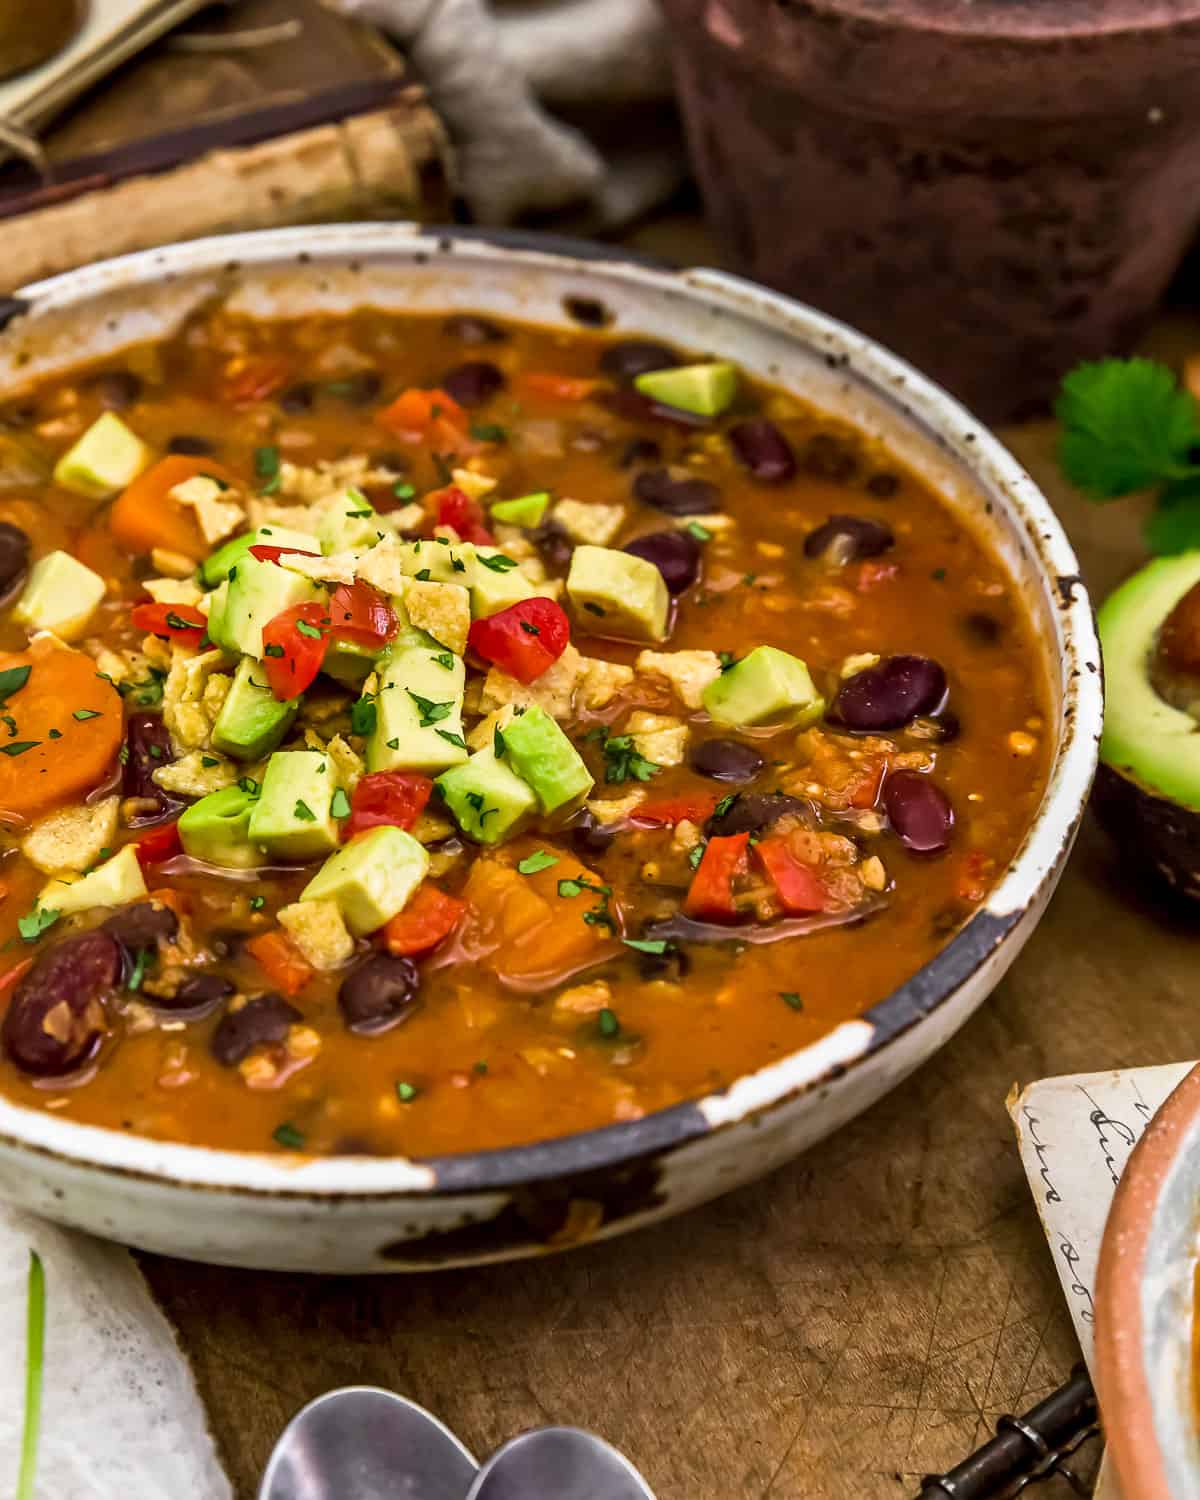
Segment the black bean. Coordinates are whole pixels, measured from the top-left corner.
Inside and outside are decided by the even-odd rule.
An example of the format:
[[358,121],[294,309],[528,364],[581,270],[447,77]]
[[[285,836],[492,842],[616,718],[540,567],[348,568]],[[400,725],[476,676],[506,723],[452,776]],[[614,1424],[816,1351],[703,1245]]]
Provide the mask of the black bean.
[[623,418],[633,422],[661,421],[682,427],[694,429],[706,429],[712,427],[711,419],[700,414],[686,411],[649,398],[633,388],[622,387],[599,392],[596,399]]
[[154,995],[147,993],[144,997],[147,1002],[157,1008],[175,1013],[188,1012],[190,1019],[197,1019],[213,1010],[236,991],[232,981],[221,975],[207,971],[196,971],[186,975],[179,983],[171,996]]
[[530,532],[530,537],[547,567],[565,572],[569,567],[574,550],[574,544],[561,524],[551,519],[546,519]]
[[0,521],[0,595],[4,594],[20,580],[28,566],[30,542],[26,533],[18,527],[8,522]]
[[569,295],[563,298],[564,309],[574,321],[588,327],[604,327],[613,321],[613,314],[607,306],[597,298],[575,295]]
[[584,856],[604,853],[614,841],[616,836],[616,829],[601,822],[588,809],[583,809],[573,817],[568,826],[572,846],[576,852]]
[[601,371],[617,380],[631,384],[639,375],[679,365],[679,357],[667,346],[648,340],[626,340],[609,345],[604,351],[598,363]]
[[849,678],[840,689],[828,714],[831,720],[858,732],[870,732],[900,728],[919,716],[937,714],[944,704],[947,688],[945,672],[935,660],[917,655],[898,655],[890,658]]
[[785,815],[793,815],[811,822],[811,805],[800,799],[780,793],[739,793],[713,813],[704,827],[707,837],[722,837],[742,833],[761,832]]
[[822,557],[839,565],[882,554],[894,546],[894,535],[890,527],[873,519],[840,514],[834,515],[807,536],[804,546],[805,555],[812,558]]
[[884,471],[870,476],[866,483],[866,490],[877,498],[890,499],[900,490],[900,480],[898,476]]
[[661,446],[654,440],[643,436],[630,440],[622,451],[618,463],[620,468],[628,468],[638,464],[657,464],[661,458]]
[[717,486],[706,480],[695,477],[675,479],[666,467],[644,470],[634,481],[633,494],[640,501],[670,515],[680,516],[712,513],[721,510],[721,496]]
[[309,380],[291,385],[280,392],[277,398],[277,403],[283,412],[291,414],[306,412],[312,409],[316,394],[315,384]]
[[155,947],[159,942],[172,940],[178,929],[178,919],[176,913],[164,903],[145,901],[123,906],[102,924],[102,929],[114,938],[129,955]]
[[218,446],[215,441],[203,436],[191,434],[176,434],[169,439],[167,446],[167,453],[202,457],[214,455]]
[[468,361],[445,373],[440,382],[441,388],[455,401],[465,408],[474,408],[485,403],[499,392],[507,384],[503,372],[493,363],[486,361]]
[[892,827],[908,850],[915,853],[936,853],[946,848],[950,841],[954,823],[953,808],[942,789],[926,775],[911,771],[896,771],[887,778],[884,786],[883,801]]
[[[635,951],[639,977],[646,981],[661,980],[679,981],[687,976],[692,967],[690,959],[681,947],[672,942],[662,954]],[[651,933],[645,932],[642,937],[652,937]]]
[[471,314],[459,314],[448,317],[442,326],[445,333],[469,345],[480,345],[504,341],[508,336],[505,330],[495,323],[483,317]]
[[112,937],[98,929],[63,940],[47,951],[17,986],[4,1018],[0,1039],[9,1057],[21,1070],[35,1076],[58,1076],[78,1070],[96,1054],[107,1027],[106,1006],[121,975],[121,951]]
[[976,644],[986,646],[995,646],[1000,640],[1003,633],[1003,625],[994,616],[984,611],[973,611],[962,617],[962,626],[966,635]]
[[325,386],[328,393],[349,406],[356,407],[365,407],[377,401],[383,388],[383,380],[378,371],[368,369],[356,372],[346,377],[331,381]]
[[126,756],[122,776],[122,790],[126,797],[153,798],[157,805],[155,810],[137,814],[130,826],[144,826],[159,820],[180,803],[155,784],[152,778],[155,770],[173,761],[174,754],[170,736],[160,715],[142,712],[130,714],[126,728]]
[[626,544],[624,551],[649,561],[658,568],[670,593],[674,595],[681,594],[694,583],[700,571],[701,549],[699,542],[685,530],[674,530],[641,536]]
[[782,483],[792,478],[796,471],[795,457],[790,444],[774,423],[764,419],[754,419],[738,423],[730,429],[728,435],[735,454],[754,479],[764,483]]
[[126,410],[139,400],[143,391],[143,382],[135,373],[125,370],[115,370],[101,373],[93,377],[88,383],[98,394],[101,404],[107,409],[117,411]]
[[367,960],[344,979],[339,990],[338,1003],[347,1029],[359,1035],[376,1035],[408,1020],[419,1007],[419,971],[411,959],[381,954]]
[[764,767],[764,758],[751,746],[740,741],[726,738],[715,738],[700,742],[691,753],[691,766],[699,773],[714,780],[745,785],[754,780]]
[[209,1048],[217,1061],[226,1066],[236,1066],[257,1048],[281,1043],[286,1037],[290,1026],[303,1020],[301,1013],[278,993],[270,992],[251,997],[240,1009],[227,1011],[214,1030]]

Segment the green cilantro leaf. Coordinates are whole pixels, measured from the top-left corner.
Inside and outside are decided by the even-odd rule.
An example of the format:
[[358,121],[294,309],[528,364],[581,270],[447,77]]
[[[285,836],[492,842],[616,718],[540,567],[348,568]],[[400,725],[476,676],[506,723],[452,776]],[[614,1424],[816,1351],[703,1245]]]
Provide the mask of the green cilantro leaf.
[[341,820],[349,816],[351,811],[351,803],[344,789],[340,787],[334,791],[331,803],[331,811],[333,818]]
[[438,728],[435,732],[445,740],[458,748],[465,750],[468,748],[465,738],[459,733]]
[[804,1007],[804,1003],[800,995],[795,992],[787,991],[789,992],[779,992],[780,999],[790,1008],[796,1011],[801,1011]]
[[99,711],[81,708],[73,711],[72,716],[76,721],[83,722],[103,715]]
[[643,782],[650,780],[662,767],[643,757],[635,748],[631,734],[604,738],[601,749],[605,759],[605,781],[609,784],[621,784],[631,779]]
[[259,782],[248,776],[241,777],[237,784],[240,790],[250,796],[255,797],[259,795],[260,791]]
[[1172,555],[1200,546],[1200,481],[1191,481],[1167,487],[1161,496],[1157,507],[1146,520],[1144,534],[1147,545],[1152,552],[1159,555]]
[[397,498],[403,500],[410,500],[414,498],[416,493],[414,486],[410,483],[401,479],[395,483],[392,488],[392,494]]
[[280,644],[270,643],[272,644],[264,644],[264,656],[271,658],[282,658],[285,654],[284,647]]
[[[41,741],[16,741],[0,745],[0,752],[10,757],[16,757],[38,746]],[[56,736],[51,730],[52,737],[61,737],[60,735]]]
[[316,821],[316,815],[310,807],[301,799],[297,799],[294,807],[293,814],[296,819],[300,821]]
[[619,1019],[614,1011],[608,1007],[599,1012],[597,1020],[597,1026],[600,1036],[607,1040],[615,1039],[620,1034],[621,1028]]
[[323,633],[321,629],[302,619],[296,620],[296,628],[299,633],[307,638],[319,640],[323,638]]
[[500,726],[496,725],[494,730],[493,743],[494,753],[497,759],[502,758],[506,752],[507,746]]
[[688,523],[685,529],[694,539],[700,542],[706,542],[712,539],[712,532],[697,521],[693,521]]
[[354,733],[363,736],[369,736],[375,731],[377,719],[377,705],[375,699],[370,696],[364,696],[353,704],[351,710],[351,726]]
[[403,1102],[408,1103],[413,1101],[420,1095],[420,1088],[406,1081],[398,1081],[395,1086],[397,1097]]
[[133,993],[140,990],[146,972],[148,956],[148,952],[145,948],[137,950],[133,967],[126,984],[126,988]]
[[305,1143],[305,1134],[290,1122],[283,1122],[272,1134],[276,1143],[287,1150],[301,1150]]
[[627,938],[622,940],[626,946],[643,953],[662,956],[672,947],[671,941],[664,939],[631,939]]
[[6,669],[0,672],[0,702],[7,704],[8,699],[26,686],[32,668],[28,665]]
[[203,624],[186,619],[172,611],[168,611],[165,617],[166,626],[171,629],[192,632],[203,630]]
[[1200,443],[1200,429],[1195,402],[1167,366],[1144,358],[1101,360],[1080,365],[1064,378],[1055,412],[1063,428],[1059,454],[1063,470],[1074,483],[1097,501],[1115,498],[1148,486],[1200,474],[1200,467],[1190,458],[1190,450]]
[[405,690],[418,709],[420,727],[429,727],[449,717],[454,707],[454,701],[437,702],[423,697],[406,688]]
[[280,450],[276,445],[257,447],[254,452],[254,465],[256,474],[262,483],[260,487],[263,494],[271,494],[278,490],[281,480],[281,467]]
[[478,441],[488,443],[504,443],[507,439],[507,432],[505,428],[497,424],[472,424],[469,429],[471,437]]
[[504,554],[499,553],[492,555],[477,554],[477,561],[490,570],[500,573],[505,573],[518,567],[518,563],[514,559]]
[[433,655],[432,660],[446,670],[453,670],[455,659],[454,654],[448,651]]
[[519,862],[517,866],[518,872],[523,875],[531,875],[551,867],[559,862],[559,856],[551,854],[544,850],[539,849]]
[[17,924],[20,935],[26,942],[34,942],[56,922],[61,915],[60,909],[44,908],[36,904],[28,913],[18,918]]
[[717,654],[720,665],[720,670],[722,674],[728,671],[736,664],[737,660],[736,656],[732,653],[728,651],[721,651]]

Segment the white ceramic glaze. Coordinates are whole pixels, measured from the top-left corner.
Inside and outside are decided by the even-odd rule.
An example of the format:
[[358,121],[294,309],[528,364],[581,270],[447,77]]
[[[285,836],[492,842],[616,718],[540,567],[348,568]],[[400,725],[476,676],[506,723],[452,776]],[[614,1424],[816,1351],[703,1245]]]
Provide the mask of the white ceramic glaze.
[[536,1254],[564,1243],[554,1230],[575,1198],[600,1206],[598,1236],[615,1234],[698,1204],[775,1167],[866,1108],[944,1043],[992,990],[1036,925],[1067,857],[1094,770],[1101,717],[1099,650],[1074,556],[1047,503],[1014,459],[948,396],[867,338],[799,304],[734,278],[706,270],[675,272],[633,264],[596,247],[523,237],[372,224],[280,231],[193,243],[90,267],[28,289],[29,310],[0,335],[0,394],[30,378],[169,329],[202,300],[221,294],[242,309],[278,316],[367,305],[428,310],[467,309],[562,323],[565,296],[598,298],[611,313],[614,330],[719,352],[880,437],[942,491],[959,514],[1001,553],[1029,600],[1053,670],[1057,749],[1047,796],[1020,853],[986,904],[931,964],[861,1019],[713,1096],[633,1122],[527,1147],[412,1163],[396,1159],[293,1159],[214,1151],[130,1137],[0,1102],[0,1195],[52,1218],[169,1254],[231,1264],[338,1272],[384,1271]]

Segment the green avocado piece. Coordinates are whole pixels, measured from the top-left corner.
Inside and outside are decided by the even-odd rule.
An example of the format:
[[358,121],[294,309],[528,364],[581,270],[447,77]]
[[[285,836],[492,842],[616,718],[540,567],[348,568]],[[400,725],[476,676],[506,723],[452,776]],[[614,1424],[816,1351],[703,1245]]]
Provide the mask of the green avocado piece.
[[300,698],[284,704],[275,698],[266,681],[262,664],[249,657],[243,657],[240,661],[213,728],[211,739],[214,750],[243,761],[255,761],[268,754],[278,746],[292,723],[300,706]]
[[473,580],[470,587],[472,617],[484,618],[534,596],[534,588],[513,559],[507,557],[501,547],[477,546]]
[[256,532],[246,532],[226,542],[206,558],[200,568],[201,580],[205,588],[215,589],[227,580],[231,570],[257,541]]
[[1106,708],[1100,752],[1103,763],[1185,808],[1200,810],[1200,735],[1196,718],[1162,698],[1152,683],[1149,670],[1161,627],[1177,603],[1200,579],[1200,550],[1158,558],[1132,576],[1105,601],[1097,616],[1105,672]]
[[464,833],[483,844],[496,844],[517,831],[538,809],[538,798],[531,786],[495,756],[494,748],[489,746],[474,753],[463,763],[443,773],[436,781],[446,805]]
[[542,520],[550,502],[551,497],[549,492],[542,491],[494,503],[490,510],[491,517],[500,522],[524,528],[535,528]]
[[476,552],[475,545],[465,542],[451,544],[448,540],[434,538],[400,543],[399,560],[403,573],[407,576],[434,582],[451,582],[470,587],[474,579]]
[[375,545],[384,535],[383,523],[368,500],[358,491],[351,489],[329,505],[318,524],[317,537],[322,551],[327,555],[350,549],[364,549]]
[[135,846],[130,844],[76,881],[51,880],[40,893],[37,904],[44,910],[51,909],[66,914],[101,906],[117,906],[145,898],[148,894]]
[[550,814],[585,796],[594,785],[594,780],[574,745],[558,724],[541,706],[533,705],[502,728],[503,758],[536,793],[543,813]]
[[646,372],[634,378],[635,389],[650,399],[700,416],[711,417],[720,414],[732,403],[738,389],[738,372],[732,364],[725,362],[707,362]]
[[802,660],[774,647],[758,646],[705,687],[702,697],[703,706],[715,722],[732,726],[748,726],[783,720],[802,726],[812,723],[823,714],[825,704],[814,685],[806,665]]
[[468,754],[463,736],[462,710],[465,686],[465,668],[462,658],[435,644],[432,649],[424,646],[394,648],[382,675],[375,701],[376,721],[367,746],[367,764],[370,772],[403,769],[433,774],[466,760]]
[[260,560],[247,554],[236,564],[229,582],[229,590],[220,624],[223,647],[257,658],[263,655],[262,629],[275,615],[298,604],[321,600],[325,597],[311,581],[273,562]]
[[92,499],[108,498],[126,487],[154,462],[154,452],[112,412],[104,412],[59,460],[53,471],[54,480],[62,487]]
[[263,854],[249,839],[249,822],[257,797],[240,786],[233,786],[208,794],[187,808],[179,819],[178,827],[183,850],[191,857],[216,866],[238,869],[254,868],[266,862]]
[[352,641],[333,639],[330,643],[322,667],[324,673],[346,687],[357,690],[379,661],[381,654],[378,650]]
[[358,835],[327,860],[302,892],[302,900],[334,899],[349,930],[358,937],[376,930],[402,910],[426,876],[430,860],[424,847],[408,833],[393,826],[380,826]]
[[34,631],[43,630],[52,631],[63,640],[70,641],[85,633],[93,613],[107,591],[104,579],[66,551],[53,551],[34,563],[13,613],[14,620]]
[[332,815],[331,806],[337,783],[328,758],[323,752],[307,750],[275,751],[268,762],[259,797],[250,813],[249,836],[254,843],[261,845],[274,857],[302,860],[317,858],[336,848],[339,842],[339,827]]
[[230,582],[226,578],[209,594],[209,608],[207,618],[207,633],[212,642],[226,650],[235,651],[226,638],[224,627]]
[[618,550],[586,544],[575,548],[566,582],[566,592],[580,622],[590,633],[633,640],[660,641],[667,637],[670,609],[670,598],[661,571],[649,560]]

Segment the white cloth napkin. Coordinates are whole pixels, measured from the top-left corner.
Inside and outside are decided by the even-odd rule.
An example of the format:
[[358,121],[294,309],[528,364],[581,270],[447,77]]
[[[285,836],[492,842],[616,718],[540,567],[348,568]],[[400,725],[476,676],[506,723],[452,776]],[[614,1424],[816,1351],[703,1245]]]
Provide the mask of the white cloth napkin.
[[40,1500],[232,1500],[232,1490],[219,1462],[189,1366],[130,1255],[122,1249],[0,1207],[0,1433],[0,1496],[15,1492],[24,1414],[27,1277],[31,1248],[43,1259],[46,1283],[46,1325],[42,1409],[35,1492]]

